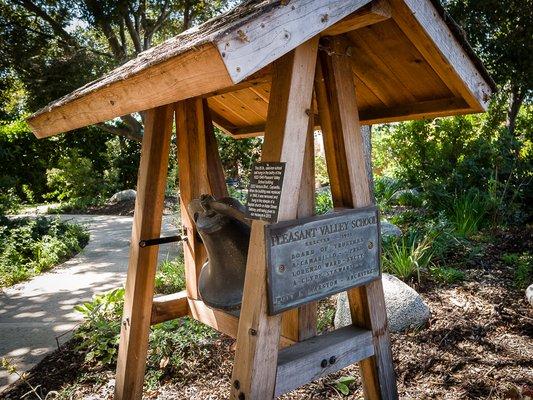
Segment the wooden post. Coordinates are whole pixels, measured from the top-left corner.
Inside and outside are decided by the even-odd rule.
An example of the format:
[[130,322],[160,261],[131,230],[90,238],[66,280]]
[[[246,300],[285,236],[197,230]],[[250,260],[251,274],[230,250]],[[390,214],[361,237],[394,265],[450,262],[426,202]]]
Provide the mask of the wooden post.
[[[320,52],[317,68],[316,91],[331,188],[335,207],[362,207],[372,205],[373,201],[369,187],[354,85],[347,49],[349,45],[341,36],[327,39],[325,44],[329,46],[329,52]],[[349,290],[348,295],[353,324],[373,331],[375,355],[360,362],[365,394],[366,399],[398,399],[397,394],[383,292],[382,281],[379,279],[365,286]]]
[[[307,136],[318,42],[316,38],[301,45],[274,63],[272,85],[262,156],[262,161],[277,161],[286,162],[285,174],[278,216],[279,221],[297,217],[299,192],[302,174],[305,142]],[[242,304],[240,316],[235,360],[232,377],[231,399],[271,399],[274,395],[278,348],[281,326],[281,316],[267,316],[266,267],[264,232],[265,222],[253,220]]]
[[[314,111],[310,112],[308,131],[304,152],[304,161],[298,205],[297,218],[303,218],[314,215],[315,207],[315,173],[314,150]],[[301,341],[317,335],[317,302],[313,302],[297,308],[283,313],[282,320],[282,336],[289,338],[295,341]]]
[[133,223],[126,287],[125,300],[121,331],[116,375],[115,400],[141,399],[147,353],[155,275],[157,264],[158,246],[140,248],[139,243],[141,239],[157,238],[160,236],[168,163],[170,139],[172,131],[173,110],[171,106],[163,106],[147,111],[137,186],[137,195]]
[[212,194],[216,197],[228,196],[213,127],[206,101],[199,98],[194,98],[175,103],[176,119],[177,147],[178,159],[181,221],[188,240],[183,243],[184,251],[185,273],[187,294],[189,298],[198,299],[198,276],[207,256],[206,251],[198,236],[194,222],[188,212],[187,207],[190,202],[202,194]]

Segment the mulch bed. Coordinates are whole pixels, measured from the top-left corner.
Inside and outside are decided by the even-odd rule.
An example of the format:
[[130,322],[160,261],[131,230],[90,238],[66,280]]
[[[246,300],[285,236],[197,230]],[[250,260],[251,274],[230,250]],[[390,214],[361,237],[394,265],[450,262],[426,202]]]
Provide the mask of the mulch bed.
[[[465,282],[453,285],[423,285],[418,288],[433,313],[427,327],[419,331],[392,334],[393,353],[399,391],[401,399],[527,399],[533,397],[533,309],[525,299],[523,290],[516,289],[514,281],[514,269],[499,261],[502,253],[531,251],[533,247],[533,228],[522,228],[511,230],[493,232],[493,237],[480,254],[463,267],[467,277]],[[201,360],[191,355],[179,375],[170,377],[157,390],[146,392],[145,399],[225,399],[229,393],[234,340],[221,336],[206,347]],[[29,374],[33,385],[41,385],[43,393],[60,388],[77,380],[72,398],[89,400],[112,399],[113,370],[92,371],[81,363],[82,359],[71,341],[63,350],[50,355]],[[357,366],[351,366],[326,378],[307,385],[281,398],[283,399],[356,399],[364,397]],[[349,396],[342,396],[335,387],[334,381],[345,374],[356,377]],[[22,383],[17,383],[4,395],[4,399],[17,399],[29,389]]]

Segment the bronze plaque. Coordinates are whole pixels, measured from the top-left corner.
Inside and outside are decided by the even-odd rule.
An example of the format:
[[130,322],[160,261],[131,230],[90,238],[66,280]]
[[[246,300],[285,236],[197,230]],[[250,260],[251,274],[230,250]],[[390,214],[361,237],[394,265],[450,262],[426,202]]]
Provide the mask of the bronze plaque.
[[285,162],[257,162],[252,167],[247,202],[247,217],[251,219],[257,219],[272,222],[276,222],[278,213],[285,167]]
[[369,282],[380,276],[380,257],[379,222],[377,209],[372,207],[332,213],[321,216],[277,223],[265,226],[268,272],[269,315],[273,315]]

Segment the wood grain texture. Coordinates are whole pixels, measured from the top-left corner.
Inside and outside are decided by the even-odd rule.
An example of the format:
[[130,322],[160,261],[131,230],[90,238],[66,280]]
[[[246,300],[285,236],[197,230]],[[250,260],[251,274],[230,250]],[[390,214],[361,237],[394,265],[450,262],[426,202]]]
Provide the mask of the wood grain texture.
[[28,123],[33,132],[39,139],[111,119],[134,112],[145,110],[227,87],[233,84],[217,51],[212,45],[206,45],[190,52],[130,75],[123,79],[114,80],[104,86],[68,101],[64,101],[44,109],[29,118]]
[[235,83],[239,82],[251,74],[284,55],[366,4],[371,0],[356,0],[339,2],[335,0],[301,0],[297,2],[270,2],[271,7],[244,24],[236,26],[234,30],[228,30],[226,34],[215,41],[225,63],[229,74]]
[[[335,51],[330,55],[321,51],[319,57],[320,65],[317,76],[317,97],[321,121],[327,121],[327,125],[323,124],[323,131],[328,172],[333,171],[335,179],[330,179],[334,205],[338,207],[356,208],[372,205],[373,201],[368,181],[367,164],[365,160],[363,140],[358,118],[356,97],[348,59],[340,55],[347,44],[341,37],[335,37],[329,44]],[[365,286],[347,290],[352,320],[355,326],[371,330],[373,334],[375,355],[360,362],[365,394],[366,399],[398,399],[397,394],[381,279],[380,278]]]
[[[352,326],[349,326],[303,341],[279,352],[275,396],[277,397],[309,382],[335,372],[347,366],[374,355],[372,331],[359,329]],[[321,365],[324,359],[326,365]]]
[[387,0],[373,0],[373,1],[352,14],[344,18],[335,24],[323,31],[320,35],[323,36],[333,36],[353,31],[391,18],[391,11],[390,6]]
[[151,325],[182,317],[187,316],[189,311],[186,291],[182,291],[177,293],[154,297],[152,306],[151,317]]
[[205,248],[199,239],[194,222],[187,209],[188,204],[202,194],[212,194],[217,198],[227,196],[227,191],[211,119],[204,99],[200,98],[195,98],[182,101],[175,104],[176,116],[176,133],[179,174],[180,205],[182,224],[183,228],[187,235],[188,240],[183,242],[186,284],[187,292],[189,297],[195,299],[199,298],[198,289],[198,276],[207,256]]
[[[314,112],[312,108],[309,114],[309,119],[308,130],[304,153],[303,167],[298,204],[297,217],[302,218],[309,217],[315,214],[315,175],[314,142]],[[317,302],[313,302],[286,312],[282,316],[282,335],[296,341],[302,341],[317,335]]]
[[140,248],[139,241],[143,239],[157,238],[160,236],[168,163],[170,140],[172,130],[173,108],[169,105],[150,110],[146,113],[145,132],[142,145],[137,185],[137,190],[131,240],[124,307],[120,338],[116,376],[115,399],[120,400],[141,399],[147,353],[155,275],[157,266],[158,246]]
[[474,64],[459,42],[455,38],[449,28],[436,10],[430,0],[390,0],[394,19],[405,34],[413,43],[455,95],[460,94],[467,102],[473,111],[486,111],[492,90],[488,82],[482,77]]
[[[318,40],[314,39],[300,46],[274,64],[271,99],[276,99],[270,102],[263,146],[262,161],[280,161],[286,163],[284,180],[278,216],[279,220],[293,219],[297,216],[298,202],[303,167],[304,149],[308,130],[309,118],[308,113],[311,105]],[[266,399],[273,398],[276,378],[277,352],[281,328],[281,316],[268,316],[267,312],[265,234],[263,221],[253,221],[252,226],[243,298],[238,332],[237,345],[232,381],[239,381],[239,389],[232,387],[231,398],[236,399],[243,395],[248,399]]]

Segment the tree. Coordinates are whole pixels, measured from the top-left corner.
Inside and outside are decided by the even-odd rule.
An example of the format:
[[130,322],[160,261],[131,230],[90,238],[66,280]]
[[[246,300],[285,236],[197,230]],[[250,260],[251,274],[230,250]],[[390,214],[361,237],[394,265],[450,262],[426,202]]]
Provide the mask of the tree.
[[[193,24],[206,20],[222,10],[227,5],[227,0],[79,0],[0,0],[0,76],[15,78],[22,82],[27,92],[29,110],[34,110],[86,83],[114,67],[125,62],[153,45],[188,28]],[[110,133],[141,141],[143,128],[142,119],[132,115],[124,115],[116,122],[97,124],[100,128]]]
[[507,120],[507,126],[511,135],[515,134],[517,117],[521,106],[526,99],[531,98],[533,83],[533,0],[447,0],[446,5],[448,10],[455,20],[463,27],[469,40],[481,58],[498,85],[509,92],[509,102]]

